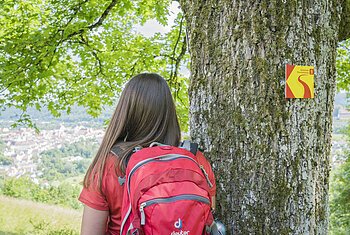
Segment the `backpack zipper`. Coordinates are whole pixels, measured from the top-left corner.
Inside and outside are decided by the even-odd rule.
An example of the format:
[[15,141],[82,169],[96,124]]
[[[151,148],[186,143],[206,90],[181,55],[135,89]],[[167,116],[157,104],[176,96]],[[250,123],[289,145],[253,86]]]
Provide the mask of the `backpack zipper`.
[[154,204],[165,203],[169,203],[181,200],[191,200],[201,202],[206,204],[210,204],[210,200],[202,196],[191,194],[181,194],[183,195],[179,195],[165,198],[158,198],[149,200],[144,202],[140,204],[140,208],[139,208],[141,216],[141,225],[145,225],[145,219],[146,221],[145,215],[144,208]]
[[141,161],[133,167],[129,174],[128,178],[127,187],[128,193],[130,196],[130,179],[131,177],[137,169],[141,167],[141,166],[151,162],[158,161],[170,161],[181,158],[184,158],[192,161],[200,168],[204,175],[210,188],[213,187],[213,184],[212,184],[206,171],[203,166],[198,163],[197,161],[190,157],[184,155],[176,154],[166,154],[168,155],[163,155],[152,158],[144,159],[146,160]]
[[129,204],[129,207],[124,219],[122,222],[121,226],[120,235],[122,235],[123,230],[128,217],[130,216],[132,208],[131,209],[131,204]]
[[149,158],[142,161],[141,161],[133,167],[128,176],[128,180],[127,187],[129,197],[130,195],[130,185],[131,177],[135,172],[137,169],[146,164],[151,162],[162,161],[170,161],[181,158],[184,158],[192,161],[198,165],[199,165],[193,158],[186,156],[178,154],[169,154],[165,155],[159,156],[153,158]]

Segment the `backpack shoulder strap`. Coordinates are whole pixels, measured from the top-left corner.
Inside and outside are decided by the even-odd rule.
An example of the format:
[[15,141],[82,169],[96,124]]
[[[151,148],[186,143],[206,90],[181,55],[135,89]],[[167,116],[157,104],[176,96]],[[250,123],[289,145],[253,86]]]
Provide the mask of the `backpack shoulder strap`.
[[198,145],[197,143],[193,143],[188,140],[184,140],[184,141],[180,143],[180,147],[185,149],[189,151],[194,155],[196,156],[198,149]]
[[122,153],[123,150],[122,150],[118,144],[116,144],[111,148],[111,152],[116,156],[119,157]]
[[[118,144],[116,144],[111,148],[110,152],[114,155],[119,158],[121,155],[123,151]],[[126,180],[126,177],[118,176],[118,183],[122,186],[123,186]]]
[[[110,151],[114,156],[119,157],[122,155],[123,151],[123,149],[117,144],[115,144],[111,149],[111,151]],[[126,180],[126,176],[118,176],[118,183],[122,186],[124,185]]]
[[[111,148],[110,152],[111,151],[114,155],[120,157],[123,152],[122,148],[117,144],[116,144]],[[142,147],[140,146],[136,146],[133,150],[129,157],[134,153],[142,149]]]

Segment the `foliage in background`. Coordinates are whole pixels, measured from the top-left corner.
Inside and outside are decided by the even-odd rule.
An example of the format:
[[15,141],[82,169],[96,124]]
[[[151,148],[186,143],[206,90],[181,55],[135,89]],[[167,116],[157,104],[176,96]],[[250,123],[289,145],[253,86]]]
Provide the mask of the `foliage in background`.
[[350,153],[348,150],[346,154],[347,159],[340,165],[331,172],[330,195],[330,210],[331,214],[330,221],[330,234],[350,234]]
[[64,158],[75,156],[77,156],[85,158],[91,158],[96,154],[98,146],[97,140],[91,139],[84,139],[86,140],[81,140],[73,143],[65,144],[61,147],[56,149],[48,150],[46,150],[40,153],[41,156],[55,157]]
[[59,205],[75,209],[81,208],[81,203],[77,199],[82,187],[70,185],[72,184],[63,183],[58,186],[50,186],[44,187],[34,183],[31,179],[23,177],[19,178],[5,178],[1,184],[0,194],[11,197],[15,198],[28,199],[33,201],[46,203],[50,204]]
[[75,104],[86,107],[89,114],[95,117],[100,114],[103,105],[114,105],[117,98],[125,82],[133,76],[143,71],[158,72],[167,79],[172,88],[174,96],[178,99],[177,104],[182,126],[187,131],[187,113],[188,105],[186,85],[189,81],[179,73],[180,65],[187,64],[189,56],[186,52],[186,39],[182,14],[178,15],[170,32],[165,34],[156,34],[150,38],[135,32],[135,26],[145,23],[148,19],[155,19],[160,23],[166,26],[171,0],[165,0],[60,0],[33,0],[23,1],[9,0],[0,2],[0,106],[4,109],[10,107],[15,107],[23,111],[14,126],[20,124],[34,126],[32,119],[26,112],[29,106],[41,110],[44,106],[55,116],[59,117],[62,111],[70,113],[71,107]]
[[[350,234],[350,150],[344,150],[341,159],[337,159],[341,161],[337,165],[332,168],[330,179],[330,218],[329,233],[333,235],[337,235]],[[337,84],[338,90],[350,92],[350,40],[347,40],[340,43],[337,50],[338,51],[336,64],[337,68]],[[348,122],[347,127],[340,132],[346,135],[348,144],[350,143],[350,126]]]
[[337,74],[337,84],[338,90],[342,90],[349,91],[350,89],[350,39],[349,39],[339,43],[337,51],[337,58],[336,62]]
[[49,181],[56,180],[61,180],[70,177],[81,175],[85,173],[98,149],[98,142],[91,140],[86,141],[81,141],[70,144],[66,144],[59,148],[55,149],[47,150],[40,153],[40,157],[41,161],[38,165],[38,169],[42,172],[41,178]]

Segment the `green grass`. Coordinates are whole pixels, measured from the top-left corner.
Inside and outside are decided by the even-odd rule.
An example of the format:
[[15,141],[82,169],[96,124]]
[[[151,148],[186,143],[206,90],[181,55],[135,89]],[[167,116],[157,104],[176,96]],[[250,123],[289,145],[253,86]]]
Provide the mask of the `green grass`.
[[64,208],[57,206],[50,205],[24,200],[11,198],[3,196],[0,196],[0,235],[32,235],[44,234],[57,235],[72,235],[79,234],[81,221],[82,211]]
[[82,185],[83,179],[84,181],[84,175],[86,174],[82,174],[77,176],[71,177],[66,178],[59,183],[64,183],[62,182],[76,185]]

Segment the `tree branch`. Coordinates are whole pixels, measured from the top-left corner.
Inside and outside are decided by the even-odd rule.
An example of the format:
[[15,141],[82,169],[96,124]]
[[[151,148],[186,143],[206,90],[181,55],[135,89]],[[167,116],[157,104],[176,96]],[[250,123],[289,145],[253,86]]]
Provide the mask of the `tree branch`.
[[[175,58],[176,58],[175,56],[177,47],[181,37],[183,24],[184,17],[183,15],[180,23],[180,25],[179,34],[176,42],[174,47],[172,57]],[[175,80],[176,80],[177,72],[176,64],[178,63],[175,64],[175,70],[174,68],[174,64],[172,61],[171,66],[171,72],[169,81],[172,82]],[[177,57],[176,62],[178,59]]]
[[117,4],[117,0],[112,0],[112,2],[110,4],[105,10],[102,14],[100,18],[93,24],[89,26],[88,27],[89,30],[93,30],[92,29],[97,27],[101,25],[108,15],[113,7]]
[[[106,18],[113,7],[117,4],[117,0],[112,0],[112,1],[105,10],[95,23],[79,30],[72,33],[65,37],[64,38],[64,33],[66,28],[71,22],[75,17],[80,10],[82,5],[88,2],[90,0],[85,0],[80,3],[76,5],[73,9],[74,12],[70,19],[68,20],[63,29],[59,29],[55,34],[54,37],[59,33],[61,33],[61,37],[59,41],[56,43],[55,48],[51,57],[53,57],[51,59],[48,67],[50,67],[54,58],[56,52],[58,48],[63,42],[67,41],[73,37],[77,35],[80,35],[80,37],[83,37],[83,33],[84,33],[86,29],[92,30],[92,29],[100,26]],[[99,62],[100,68],[100,72],[103,74],[100,61]],[[97,58],[95,51],[94,54],[95,58]],[[47,52],[44,57],[48,56]]]
[[[52,40],[55,40],[56,36],[60,33],[61,35],[59,41],[55,43],[55,45],[49,64],[47,68],[49,68],[52,64],[54,58],[59,46],[67,39],[64,39],[64,32],[65,30],[72,21],[77,15],[81,9],[82,6],[90,0],[84,0],[73,7],[73,13],[63,28],[59,28],[55,34],[53,35]],[[50,51],[47,50],[47,51],[43,57],[45,57],[49,56],[50,52]],[[74,36],[74,35],[70,34],[67,38]]]
[[181,51],[179,55],[176,59],[175,67],[174,76],[176,79],[177,75],[180,65],[180,63],[182,59],[186,52],[187,46],[186,40],[186,36],[184,36],[182,46]]
[[87,47],[94,57],[96,61],[95,64],[99,67],[99,71],[98,71],[97,75],[101,74],[105,76],[106,76],[103,70],[103,64],[100,58],[97,53],[97,52],[101,52],[100,51],[92,47],[88,42],[83,36],[84,35],[80,35],[80,40],[75,41],[72,43],[78,43],[86,47]]
[[92,51],[91,51],[96,60],[96,64],[98,65],[99,69],[99,71],[97,75],[100,74],[104,75],[105,76],[106,76],[103,71],[103,66],[101,60],[98,55],[93,49]]
[[61,40],[61,42],[67,41],[68,40],[74,36],[83,34],[86,30],[86,29],[91,30],[97,27],[101,26],[104,21],[105,20],[112,9],[117,3],[117,0],[112,0],[112,1],[104,11],[102,14],[95,23],[83,28],[68,35],[65,39]]
[[350,0],[344,0],[342,4],[342,11],[340,25],[338,35],[338,41],[342,41],[350,38]]
[[[187,48],[187,39],[186,34],[183,39],[183,42],[180,54],[179,55],[176,60],[174,75],[174,77],[177,78],[178,71],[180,66],[180,63],[182,59],[186,52]],[[178,83],[176,79],[176,97],[179,98],[181,103],[184,104],[184,103],[180,97],[179,95],[179,91],[181,88],[181,84]]]
[[12,84],[12,82],[8,83],[1,91],[0,89],[0,94],[1,94],[7,90],[8,90],[8,89]]
[[90,0],[85,0],[81,2],[72,8],[73,12],[73,13],[67,22],[64,26],[63,28],[58,29],[58,30],[53,37],[54,38],[55,38],[57,34],[61,32],[61,39],[60,41],[61,43],[64,33],[65,30],[72,21],[77,15],[81,9],[82,5],[88,2]]

